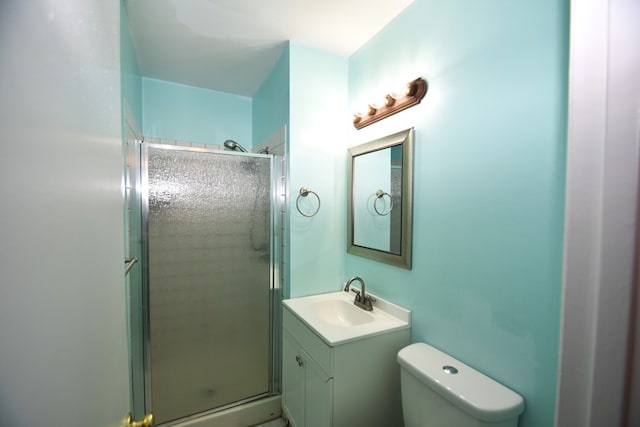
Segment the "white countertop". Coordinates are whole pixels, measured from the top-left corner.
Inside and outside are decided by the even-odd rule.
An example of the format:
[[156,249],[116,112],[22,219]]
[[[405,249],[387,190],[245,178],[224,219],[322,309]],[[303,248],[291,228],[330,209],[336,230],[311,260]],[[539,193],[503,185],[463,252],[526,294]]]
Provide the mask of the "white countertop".
[[340,291],[329,293],[284,300],[282,305],[309,327],[329,345],[333,346],[356,340],[397,330],[410,328],[411,312],[401,307],[372,295],[377,300],[373,304],[373,311],[366,311],[353,304],[355,294]]

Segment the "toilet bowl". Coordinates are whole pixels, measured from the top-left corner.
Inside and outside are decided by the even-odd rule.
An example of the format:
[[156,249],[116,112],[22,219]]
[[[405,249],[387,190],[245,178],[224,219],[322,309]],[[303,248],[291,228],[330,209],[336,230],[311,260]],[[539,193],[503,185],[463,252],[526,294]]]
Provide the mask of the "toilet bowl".
[[520,395],[452,357],[424,343],[414,343],[400,350],[397,356],[397,360],[401,368],[401,386],[404,423],[405,427],[516,427],[519,415],[524,411],[524,401]]

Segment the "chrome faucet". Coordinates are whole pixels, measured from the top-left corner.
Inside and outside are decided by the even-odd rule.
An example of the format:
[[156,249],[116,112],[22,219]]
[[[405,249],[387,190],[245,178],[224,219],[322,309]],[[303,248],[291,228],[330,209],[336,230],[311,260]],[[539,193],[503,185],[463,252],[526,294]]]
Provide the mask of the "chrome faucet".
[[355,305],[367,311],[372,311],[373,309],[372,303],[376,301],[375,298],[365,294],[365,283],[363,279],[358,276],[354,276],[349,279],[345,284],[344,289],[345,292],[349,292],[351,284],[355,281],[359,281],[361,285],[360,290],[361,291],[351,290],[356,293],[356,296],[354,302]]

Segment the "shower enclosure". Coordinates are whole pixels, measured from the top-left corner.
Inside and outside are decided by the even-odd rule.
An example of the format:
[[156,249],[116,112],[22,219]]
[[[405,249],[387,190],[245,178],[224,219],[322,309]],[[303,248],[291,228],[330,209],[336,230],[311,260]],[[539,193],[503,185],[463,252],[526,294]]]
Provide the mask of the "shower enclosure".
[[[142,270],[140,334],[143,338],[140,363],[133,367],[134,407],[145,412],[153,412],[157,425],[178,423],[185,418],[211,413],[278,393],[278,346],[277,309],[280,296],[277,286],[273,237],[275,216],[272,207],[276,199],[273,184],[275,163],[272,156],[143,143],[141,151]],[[133,315],[132,336],[136,336]]]

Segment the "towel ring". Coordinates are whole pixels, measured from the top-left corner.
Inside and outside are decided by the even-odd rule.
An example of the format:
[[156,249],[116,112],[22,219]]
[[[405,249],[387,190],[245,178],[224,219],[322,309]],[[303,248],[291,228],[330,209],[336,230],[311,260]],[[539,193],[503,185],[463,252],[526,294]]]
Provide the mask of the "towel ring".
[[[313,191],[305,187],[301,187],[299,191],[299,195],[297,196],[296,203],[296,207],[300,214],[306,217],[312,217],[316,215],[320,209],[321,203],[319,196]],[[306,197],[310,194],[313,194],[317,198],[318,204],[316,209],[311,214],[307,214],[302,211],[300,207],[300,203],[301,197]]]
[[[391,212],[393,208],[393,201],[392,197],[389,193],[385,192],[382,190],[377,190],[375,194],[376,198],[374,200],[373,206],[375,211],[378,215],[385,216],[391,213]],[[384,196],[388,196],[389,200],[389,208],[385,211],[380,211],[377,206],[378,201],[383,199]]]

